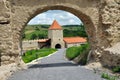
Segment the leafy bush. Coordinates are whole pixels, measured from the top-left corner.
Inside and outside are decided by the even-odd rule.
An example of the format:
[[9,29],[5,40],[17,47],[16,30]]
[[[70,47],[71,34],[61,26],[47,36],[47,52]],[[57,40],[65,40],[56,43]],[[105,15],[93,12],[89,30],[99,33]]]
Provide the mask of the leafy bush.
[[36,25],[35,30],[39,30],[38,31],[40,30],[39,27],[37,27]]
[[37,35],[36,34],[32,34],[30,38],[31,39],[33,40],[37,38]]
[[56,51],[56,49],[52,49],[44,48],[45,49],[35,50],[30,50],[25,53],[26,54],[22,56],[23,61],[26,63],[30,62],[38,58],[48,56],[50,54],[51,54]]
[[79,54],[79,48],[77,47],[71,47],[67,49],[66,52],[66,57],[70,60],[71,60],[78,56]]
[[118,80],[118,77],[117,76],[113,76],[109,75],[106,73],[102,73],[101,77],[107,80]]
[[83,65],[86,64],[87,60],[87,58],[89,51],[89,44],[88,43],[83,45],[82,45],[78,47],[71,47],[66,50],[66,57],[70,60],[72,60],[76,58],[76,57],[80,57],[78,58],[80,59],[78,63],[83,64]]
[[120,72],[120,66],[117,66],[113,67],[112,71],[115,72]]

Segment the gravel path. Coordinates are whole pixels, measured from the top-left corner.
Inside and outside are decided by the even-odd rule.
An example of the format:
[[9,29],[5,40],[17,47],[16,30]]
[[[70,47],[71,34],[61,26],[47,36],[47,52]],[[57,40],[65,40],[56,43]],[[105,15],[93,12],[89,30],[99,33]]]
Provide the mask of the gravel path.
[[69,61],[67,61],[64,57],[65,49],[59,49],[58,52],[57,52],[49,57],[43,58],[43,59],[38,61],[38,64],[30,65],[29,64],[29,68],[26,70],[19,71],[13,74],[8,80],[105,80],[101,78],[100,75],[94,73],[94,72],[84,68],[84,67],[74,64],[73,64]]

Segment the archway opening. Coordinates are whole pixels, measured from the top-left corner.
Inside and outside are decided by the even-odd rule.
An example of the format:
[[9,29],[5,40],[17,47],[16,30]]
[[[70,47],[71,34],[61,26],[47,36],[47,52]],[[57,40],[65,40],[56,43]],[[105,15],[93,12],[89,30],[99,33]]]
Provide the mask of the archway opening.
[[[80,10],[74,9],[70,7],[62,6],[50,6],[52,7],[48,6],[49,7],[42,7],[44,8],[36,9],[38,10],[33,13],[31,13],[31,16],[27,18],[29,20],[27,21],[26,25],[28,22],[29,21],[34,17],[40,13],[44,12],[48,10],[64,10],[69,12],[73,14],[79,18],[79,20],[80,18],[83,23],[85,27],[84,27],[88,35],[88,42],[90,42],[90,48],[91,46],[91,45],[95,37],[94,34],[95,36],[94,28],[95,30],[93,22],[90,17],[91,16],[86,15],[86,14],[81,12]],[[25,29],[25,26],[24,27]],[[22,32],[22,31],[21,30],[21,32]],[[55,48],[55,45],[54,46]],[[21,47],[21,49],[22,49],[22,48]]]
[[[26,28],[28,30],[25,30],[27,34],[30,33],[30,34],[33,33],[32,36],[33,37],[28,39],[32,39],[32,41],[30,40],[24,43],[23,45],[26,45],[23,47],[27,47],[26,44],[29,45],[28,48],[30,47],[32,50],[32,48],[35,49],[49,48],[53,48],[60,49],[61,47],[63,48],[76,47],[75,49],[78,51],[80,51],[78,49],[78,47],[83,45],[86,44],[87,44],[87,38],[88,38],[87,34],[85,30],[85,25],[83,23],[78,17],[71,13],[66,11],[60,10],[49,10],[45,12],[39,14],[29,22]],[[45,32],[49,31],[48,32],[46,35],[39,35],[40,33],[44,31]],[[54,29],[50,30],[49,28],[56,28],[56,26],[57,24],[57,28],[61,28],[59,29]],[[77,53],[74,57],[72,59],[78,56],[79,55],[77,51]],[[47,45],[48,42],[51,45]],[[34,30],[31,31],[32,27]],[[24,37],[27,37],[25,34]],[[62,13],[63,15],[59,14]],[[46,20],[50,19],[49,20],[49,21]],[[54,15],[56,16],[51,16]],[[30,27],[30,32],[29,30]],[[46,38],[48,39],[43,39]],[[50,41],[45,41],[48,40]],[[48,34],[48,38],[47,36]],[[60,18],[62,19],[59,19]],[[44,37],[41,37],[42,36]],[[40,40],[41,39],[43,40]],[[81,42],[82,41],[84,42]],[[37,46],[38,45],[40,46]]]
[[56,44],[55,47],[56,49],[60,49],[61,47],[61,45],[60,44]]

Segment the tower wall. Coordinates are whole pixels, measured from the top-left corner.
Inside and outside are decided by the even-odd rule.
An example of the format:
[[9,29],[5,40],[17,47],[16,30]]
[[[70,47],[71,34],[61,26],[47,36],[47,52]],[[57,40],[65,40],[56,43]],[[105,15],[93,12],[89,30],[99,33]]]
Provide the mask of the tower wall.
[[63,37],[63,30],[49,30],[48,33],[48,38],[51,39],[51,48],[55,48],[56,44],[60,44],[62,49],[63,47],[64,49],[65,42],[64,44]]

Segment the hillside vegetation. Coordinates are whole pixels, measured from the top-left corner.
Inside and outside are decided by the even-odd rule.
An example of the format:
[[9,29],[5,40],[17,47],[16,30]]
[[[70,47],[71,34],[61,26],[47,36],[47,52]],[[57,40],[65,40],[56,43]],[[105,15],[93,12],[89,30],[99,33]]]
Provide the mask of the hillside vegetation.
[[[22,36],[24,40],[29,40],[38,39],[42,39],[47,38],[48,34],[48,28],[51,26],[49,25],[27,25]],[[85,31],[85,29],[83,25],[64,25],[63,27],[62,25],[63,31],[63,36],[66,37],[71,37],[76,36],[87,37],[87,35]]]

